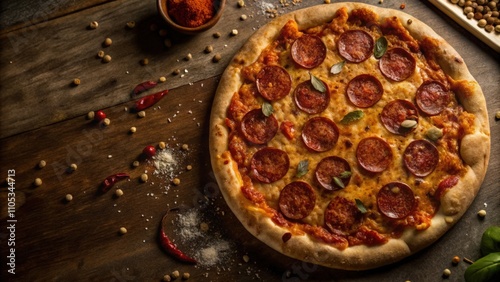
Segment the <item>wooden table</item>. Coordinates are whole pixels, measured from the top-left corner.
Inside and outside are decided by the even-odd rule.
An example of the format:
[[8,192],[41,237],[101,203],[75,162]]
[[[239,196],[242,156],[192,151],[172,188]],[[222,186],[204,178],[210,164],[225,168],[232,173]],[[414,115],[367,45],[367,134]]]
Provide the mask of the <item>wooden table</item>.
[[[261,0],[246,0],[245,8],[238,8],[235,1],[229,0],[220,22],[211,30],[196,36],[183,36],[170,32],[163,38],[159,33],[162,23],[156,12],[155,1],[87,1],[51,0],[47,1],[2,1],[0,72],[0,169],[2,180],[10,175],[15,181],[15,202],[8,199],[8,186],[0,188],[1,281],[158,281],[175,270],[190,273],[189,281],[291,281],[312,280],[355,281],[442,281],[441,272],[448,267],[453,273],[447,281],[462,281],[467,263],[451,266],[451,257],[456,256],[478,259],[480,235],[490,225],[500,225],[500,142],[500,122],[493,117],[500,108],[500,72],[499,55],[467,32],[426,1],[407,1],[404,11],[421,19],[434,29],[462,54],[473,76],[479,81],[487,100],[491,126],[492,148],[488,173],[478,196],[459,223],[432,246],[396,264],[369,271],[353,272],[334,270],[293,260],[274,251],[250,235],[230,212],[219,192],[211,170],[208,151],[208,122],[211,104],[220,76],[233,55],[254,31],[272,19]],[[210,248],[220,251],[212,267],[185,265],[174,260],[160,249],[157,238],[160,221],[166,210],[174,207],[195,210],[209,229],[199,234],[195,245],[183,246],[187,252],[198,253],[203,249]],[[170,89],[170,93],[153,108],[146,110],[146,117],[140,118],[129,110],[133,104],[132,89],[139,82],[158,79],[163,76],[167,79],[154,90]],[[151,162],[142,161],[138,167],[131,166],[146,145],[158,145],[163,140],[174,154],[177,162],[172,173],[156,176]],[[117,172],[128,172],[132,179],[116,184],[125,194],[118,198],[111,191],[105,194],[96,193],[104,177]],[[277,0],[266,0],[276,6],[279,14],[314,5],[322,4],[323,0],[310,0],[282,7]],[[102,126],[86,119],[87,112],[103,109],[112,123],[108,126]],[[400,1],[359,1],[399,10]],[[95,58],[99,49],[112,56],[112,61],[106,64]],[[8,273],[8,263],[15,254],[15,275]],[[168,230],[169,234],[182,246],[178,231]],[[489,214],[481,221],[476,214],[482,208]],[[108,48],[101,45],[107,36],[114,41]],[[100,24],[94,31],[87,28],[92,20]],[[150,177],[145,184],[138,180],[144,172]],[[211,61],[217,52],[223,57],[217,64]],[[128,21],[136,21],[134,29],[125,28]],[[214,51],[208,55],[203,49],[212,44]],[[80,86],[71,85],[75,78],[82,80]],[[169,222],[176,221],[176,212],[171,212]],[[229,36],[232,29],[239,30],[238,36]],[[48,164],[43,168],[37,167],[41,159]],[[129,231],[123,235],[118,234],[121,226]],[[172,47],[165,47],[164,39],[171,40]],[[39,187],[33,184],[36,178],[43,180]],[[178,186],[172,184],[173,177],[181,180]],[[68,170],[71,164],[77,164],[77,171]],[[128,132],[131,126],[138,129],[133,135]],[[221,38],[213,38],[213,32],[220,32]],[[248,16],[246,21],[239,20],[242,13]],[[140,61],[147,58],[150,64],[141,65]],[[72,194],[72,201],[64,200],[67,194]],[[188,150],[182,150],[182,144],[190,145]],[[190,52],[192,59],[184,59]]]

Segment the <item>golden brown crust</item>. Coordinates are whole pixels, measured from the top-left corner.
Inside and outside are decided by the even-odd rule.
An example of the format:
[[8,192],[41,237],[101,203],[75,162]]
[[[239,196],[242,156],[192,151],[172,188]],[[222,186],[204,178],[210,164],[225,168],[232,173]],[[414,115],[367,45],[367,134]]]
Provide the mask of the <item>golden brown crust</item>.
[[[487,169],[490,150],[490,140],[489,127],[485,101],[481,89],[469,72],[463,60],[457,52],[429,27],[417,19],[401,11],[385,9],[358,3],[338,3],[326,5],[320,5],[287,14],[269,23],[256,32],[241,49],[228,66],[221,79],[213,105],[210,123],[210,150],[212,166],[224,197],[230,208],[250,233],[278,251],[291,257],[329,267],[351,270],[369,269],[395,262],[418,251],[434,242],[448,230],[465,212],[478,192]],[[445,193],[441,201],[441,207],[432,220],[432,226],[422,231],[407,229],[399,239],[391,239],[385,244],[371,247],[360,245],[341,250],[312,238],[308,235],[294,236],[284,244],[282,236],[288,230],[275,224],[264,210],[255,206],[243,196],[240,188],[244,182],[238,170],[238,166],[228,151],[229,132],[225,121],[231,98],[243,83],[241,69],[255,61],[263,50],[267,46],[277,37],[283,25],[291,19],[297,22],[301,30],[331,22],[334,15],[341,8],[346,8],[347,12],[368,6],[380,19],[397,17],[413,37],[421,43],[423,53],[441,67],[449,78],[452,90],[457,94],[459,101],[466,111],[475,115],[475,131],[466,135],[461,141],[460,153],[468,169],[456,186]]]

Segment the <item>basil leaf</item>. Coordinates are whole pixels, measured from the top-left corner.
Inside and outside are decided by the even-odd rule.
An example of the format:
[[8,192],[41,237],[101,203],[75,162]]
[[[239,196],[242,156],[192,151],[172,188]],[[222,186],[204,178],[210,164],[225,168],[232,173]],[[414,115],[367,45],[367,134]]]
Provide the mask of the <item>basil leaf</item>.
[[364,112],[360,110],[357,110],[350,112],[343,117],[343,118],[340,122],[343,124],[347,124],[354,121],[361,119],[364,115]]
[[271,104],[267,102],[264,102],[262,105],[262,113],[267,117],[269,117],[274,111],[274,110]]
[[309,161],[307,160],[301,160],[298,165],[297,170],[296,177],[299,178],[305,175],[308,171]]
[[374,54],[375,58],[379,59],[380,58],[384,55],[387,49],[388,44],[387,39],[383,36],[379,38],[378,38],[376,42],[375,43],[374,50]]
[[340,176],[341,179],[349,178],[352,174],[350,171],[345,171],[341,173]]
[[365,214],[367,211],[366,207],[364,205],[361,200],[357,199],[355,199],[356,205],[359,211],[363,214]]
[[487,281],[500,281],[500,252],[495,252],[483,257],[476,261],[465,270],[464,277],[466,282]]
[[341,62],[335,64],[331,67],[330,71],[332,74],[336,74],[340,73],[342,69],[345,64],[345,61],[341,61]]
[[313,86],[316,90],[322,93],[326,91],[326,87],[324,83],[318,78],[311,73],[309,71],[310,77],[310,79]]
[[500,252],[500,227],[498,226],[490,226],[483,234],[481,240],[480,248],[481,252],[482,255],[485,256],[491,253],[498,252]]
[[337,185],[342,188],[345,188],[345,186],[343,182],[340,178],[336,177],[333,177],[333,179],[336,185]]

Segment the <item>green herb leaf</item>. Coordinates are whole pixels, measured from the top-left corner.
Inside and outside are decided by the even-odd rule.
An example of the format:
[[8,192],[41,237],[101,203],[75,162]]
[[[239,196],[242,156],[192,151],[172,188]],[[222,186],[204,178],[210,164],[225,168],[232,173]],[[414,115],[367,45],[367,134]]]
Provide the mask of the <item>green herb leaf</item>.
[[274,110],[272,106],[269,102],[264,102],[262,105],[262,113],[267,117],[269,117],[274,111]]
[[357,110],[350,112],[343,117],[343,118],[340,122],[343,124],[347,124],[354,121],[361,119],[364,115],[364,112],[360,110]]
[[349,178],[352,174],[350,171],[345,171],[340,174],[340,178],[343,179]]
[[322,80],[321,80],[315,76],[310,72],[309,71],[310,77],[310,79],[313,86],[316,90],[322,93],[326,91],[326,87]]
[[376,42],[375,43],[374,50],[374,54],[375,58],[379,59],[380,58],[384,55],[387,49],[388,44],[387,39],[383,36],[379,38],[378,38]]
[[500,251],[495,253],[491,253],[483,257],[476,261],[466,269],[464,276],[465,277],[465,281],[469,282],[484,281],[500,281]]
[[330,70],[330,71],[332,74],[336,74],[340,73],[342,69],[345,64],[345,60],[343,61],[342,61],[333,65]]
[[500,227],[498,226],[490,226],[483,234],[481,240],[480,248],[481,252],[482,255],[485,256],[491,253],[498,252],[500,252]]
[[333,179],[336,185],[337,185],[342,188],[345,188],[345,186],[343,182],[340,178],[336,177],[333,177]]
[[363,214],[365,214],[367,211],[366,207],[364,205],[361,200],[357,199],[355,199],[356,205],[359,211]]
[[301,160],[298,165],[297,170],[296,177],[299,178],[307,174],[308,170],[309,162],[308,160]]

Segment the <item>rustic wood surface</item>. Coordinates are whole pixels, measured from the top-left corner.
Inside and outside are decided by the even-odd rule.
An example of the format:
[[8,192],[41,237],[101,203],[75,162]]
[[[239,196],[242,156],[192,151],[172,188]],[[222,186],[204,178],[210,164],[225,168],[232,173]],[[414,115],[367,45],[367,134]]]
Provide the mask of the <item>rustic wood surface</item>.
[[[456,256],[478,259],[480,235],[490,225],[500,225],[500,143],[500,123],[493,117],[500,108],[500,59],[498,54],[463,29],[426,1],[407,1],[404,11],[422,20],[434,29],[462,54],[472,74],[479,82],[487,99],[492,141],[491,158],[487,175],[478,196],[464,216],[447,234],[425,250],[396,264],[369,271],[355,272],[334,270],[300,262],[277,253],[250,235],[230,212],[219,192],[211,171],[208,150],[208,122],[211,104],[219,78],[230,59],[252,33],[271,19],[262,3],[274,4],[280,14],[323,3],[323,0],[311,0],[283,7],[278,0],[246,0],[246,7],[238,8],[235,0],[229,0],[220,22],[210,30],[197,36],[185,36],[171,32],[164,38],[151,25],[163,28],[154,1],[72,1],[68,0],[24,1],[2,1],[0,19],[0,170],[2,180],[10,174],[15,181],[15,213],[8,219],[8,186],[0,187],[1,281],[160,281],[164,275],[176,270],[190,273],[189,281],[319,281],[442,281],[441,272],[448,267],[453,273],[447,281],[462,281],[467,263],[451,266],[451,257]],[[209,228],[196,245],[181,246],[194,255],[201,248],[226,242],[231,248],[219,254],[220,260],[212,267],[185,265],[174,260],[161,250],[156,237],[164,211],[177,207],[199,211]],[[132,89],[138,82],[157,79],[164,75],[168,80],[149,92],[170,88],[169,94],[154,107],[146,110],[146,117],[140,118],[129,110],[133,104]],[[175,154],[178,162],[172,175],[154,175],[151,161],[142,160],[139,168],[131,166],[146,145],[156,145],[163,140]],[[116,185],[124,191],[123,197],[114,197],[112,192],[97,194],[101,180],[115,172],[128,172],[132,178]],[[112,123],[106,127],[85,119],[86,112],[104,109]],[[100,49],[111,55],[113,60],[106,65],[95,57]],[[11,251],[15,251],[15,274],[8,273]],[[385,1],[382,7],[399,9],[400,1]],[[100,22],[98,29],[90,30],[86,27],[93,20]],[[489,214],[480,221],[476,214],[482,208]],[[106,37],[112,38],[113,44],[107,48],[101,45]],[[150,176],[146,184],[139,181],[140,175],[145,172]],[[138,23],[134,29],[124,28],[129,20]],[[222,61],[213,64],[212,57],[221,53]],[[203,53],[207,44],[215,48],[211,54]],[[81,79],[81,86],[71,86],[74,77]],[[180,244],[179,234],[169,229],[169,233]],[[38,177],[44,182],[38,188],[32,184]],[[165,38],[172,40],[172,48],[164,47]],[[39,160],[46,160],[47,167],[37,168]],[[75,172],[66,170],[73,163],[79,167]],[[170,183],[176,176],[182,182],[177,186]],[[118,233],[119,227],[127,227],[125,236]],[[149,64],[143,67],[139,60],[149,58]],[[229,36],[232,29],[238,29],[238,36]],[[74,197],[70,203],[64,199],[68,193]],[[128,133],[131,126],[138,128],[135,134]],[[189,150],[181,150],[181,144],[189,144]],[[242,13],[249,17],[246,21],[239,20]],[[222,36],[217,39],[211,35],[219,31]],[[191,61],[184,58],[189,52],[193,55]],[[174,220],[177,212],[172,211],[169,217]],[[377,1],[358,1],[378,5]],[[181,74],[171,75],[178,68]],[[13,223],[16,229],[8,229]]]

